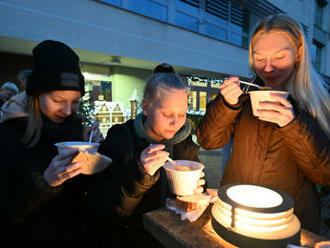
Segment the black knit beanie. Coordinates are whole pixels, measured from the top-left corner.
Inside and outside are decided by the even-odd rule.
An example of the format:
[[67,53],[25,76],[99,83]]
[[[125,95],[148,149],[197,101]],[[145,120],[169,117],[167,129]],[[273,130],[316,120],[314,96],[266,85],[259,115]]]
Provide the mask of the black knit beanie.
[[26,86],[26,95],[35,95],[41,93],[58,90],[73,90],[80,91],[83,96],[85,92],[84,87],[85,82],[79,66],[79,56],[68,46],[61,42],[50,40],[45,40],[37,45],[32,51],[34,62],[31,75],[28,78]]

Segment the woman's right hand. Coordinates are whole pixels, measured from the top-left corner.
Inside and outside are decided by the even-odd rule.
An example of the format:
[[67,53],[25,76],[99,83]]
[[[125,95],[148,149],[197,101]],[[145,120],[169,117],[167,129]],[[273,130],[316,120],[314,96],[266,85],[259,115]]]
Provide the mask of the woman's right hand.
[[161,144],[150,144],[148,147],[143,150],[140,156],[140,160],[142,163],[147,174],[153,176],[156,171],[162,166],[163,166],[166,161],[168,156],[169,156],[169,153],[163,150],[165,146]]
[[71,161],[76,154],[77,154],[78,150],[72,150],[66,150],[55,156],[48,167],[43,173],[43,177],[47,182],[50,186],[55,187],[62,184],[62,183],[68,179],[76,176],[81,173],[82,169],[81,167],[82,163],[83,162],[79,162],[72,164],[70,164]]
[[223,81],[225,82],[220,85],[220,91],[225,100],[228,104],[233,105],[237,104],[239,100],[239,96],[242,95],[243,92],[240,87],[240,83],[238,82],[239,78],[235,76],[233,76]]

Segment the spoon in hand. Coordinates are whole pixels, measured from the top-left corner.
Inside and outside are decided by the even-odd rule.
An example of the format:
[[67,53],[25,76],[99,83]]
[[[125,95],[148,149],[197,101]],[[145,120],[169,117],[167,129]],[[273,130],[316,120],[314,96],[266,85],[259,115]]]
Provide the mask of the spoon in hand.
[[92,143],[93,131],[92,129],[89,137],[89,143]]
[[263,86],[258,85],[253,83],[247,82],[241,80],[237,81],[241,84],[243,84],[255,87],[261,90],[268,90],[272,89],[271,87]]

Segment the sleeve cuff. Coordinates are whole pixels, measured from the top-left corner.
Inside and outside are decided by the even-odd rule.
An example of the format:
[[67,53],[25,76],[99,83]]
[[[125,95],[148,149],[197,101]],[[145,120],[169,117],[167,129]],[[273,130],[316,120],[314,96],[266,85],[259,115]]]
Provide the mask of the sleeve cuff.
[[137,165],[138,165],[136,170],[134,174],[135,179],[140,183],[143,185],[148,185],[153,184],[158,180],[159,176],[160,175],[159,170],[152,176],[146,173],[146,172],[141,162],[139,161],[138,160]]
[[35,184],[35,186],[39,191],[52,194],[56,194],[63,190],[63,185],[61,185],[54,187],[49,185],[45,180],[41,174],[37,172],[33,173],[32,172],[32,176],[34,180]]

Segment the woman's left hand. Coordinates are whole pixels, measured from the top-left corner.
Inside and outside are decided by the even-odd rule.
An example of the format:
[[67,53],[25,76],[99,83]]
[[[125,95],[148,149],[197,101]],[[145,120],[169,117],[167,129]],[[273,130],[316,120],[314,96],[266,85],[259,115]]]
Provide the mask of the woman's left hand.
[[203,179],[205,175],[205,173],[203,172],[201,172],[200,178],[197,182],[197,186],[195,190],[195,193],[201,193],[205,190],[204,189],[203,185],[205,184],[205,180]]
[[92,130],[93,131],[92,140],[92,142],[97,142],[99,143],[103,141],[104,139],[102,133],[101,133],[99,128],[99,124],[98,122],[94,122],[91,127],[87,127],[85,130],[84,135],[84,139],[85,141],[89,141],[89,137]]
[[285,97],[274,94],[271,94],[271,96],[274,100],[274,102],[259,102],[258,116],[259,119],[265,121],[271,122],[283,127],[287,125],[293,120],[295,119],[295,114],[293,108],[291,104]]

